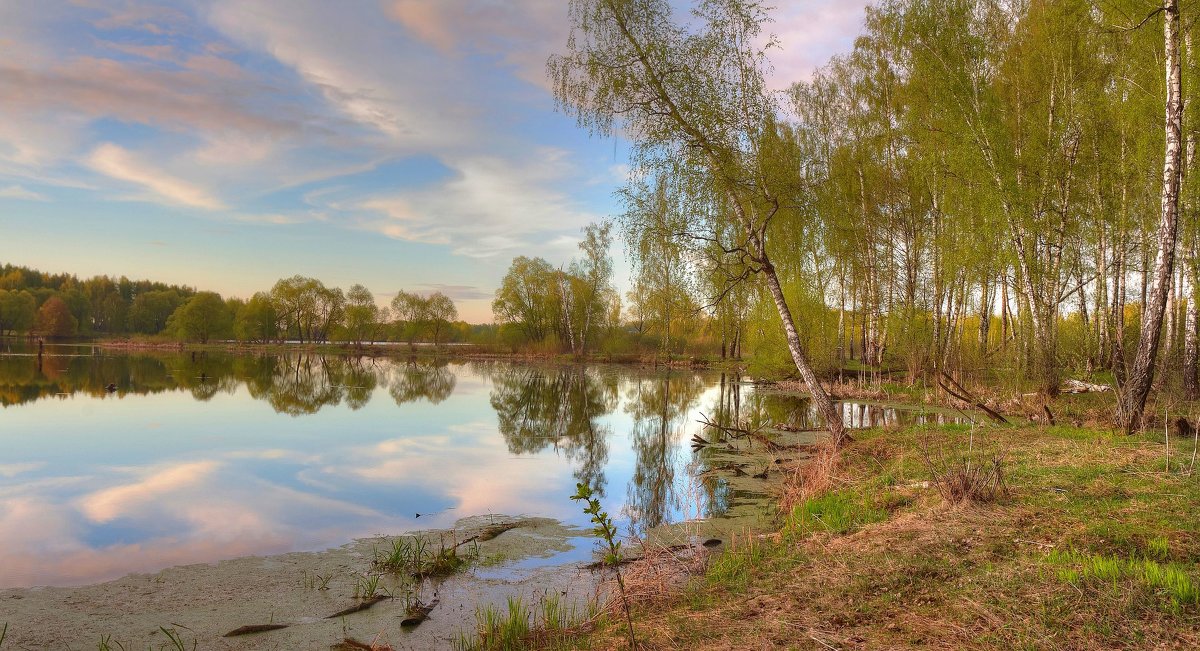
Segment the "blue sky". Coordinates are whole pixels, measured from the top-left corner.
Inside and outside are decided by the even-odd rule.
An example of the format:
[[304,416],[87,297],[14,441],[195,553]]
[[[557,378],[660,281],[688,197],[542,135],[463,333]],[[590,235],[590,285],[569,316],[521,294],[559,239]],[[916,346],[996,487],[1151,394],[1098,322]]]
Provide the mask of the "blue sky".
[[[397,291],[446,291],[468,321],[491,321],[490,297],[514,255],[540,255],[559,265],[574,256],[581,228],[618,211],[612,192],[623,182],[626,147],[619,141],[590,138],[555,110],[544,74],[545,59],[566,43],[567,23],[565,0],[204,0],[172,2],[129,0],[18,0],[0,3],[0,260],[47,270],[156,279],[246,297],[298,272],[344,288],[362,282],[384,302]],[[771,28],[783,45],[772,53],[774,86],[806,78],[834,53],[848,50],[861,25],[864,0],[779,0]],[[623,250],[613,250],[624,278]]]

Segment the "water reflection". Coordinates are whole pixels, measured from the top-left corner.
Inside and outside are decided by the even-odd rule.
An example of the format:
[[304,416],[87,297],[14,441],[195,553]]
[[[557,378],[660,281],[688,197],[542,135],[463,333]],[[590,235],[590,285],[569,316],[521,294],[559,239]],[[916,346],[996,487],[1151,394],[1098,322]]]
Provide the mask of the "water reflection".
[[665,524],[669,510],[682,508],[676,475],[682,441],[687,439],[683,432],[695,430],[695,418],[690,418],[692,406],[706,385],[700,376],[688,374],[672,374],[655,378],[637,378],[628,390],[626,411],[635,421],[630,436],[636,457],[636,464],[628,491],[626,511],[634,532],[641,535],[647,530]]
[[0,354],[0,431],[5,447],[0,462],[0,585],[79,584],[181,563],[208,562],[235,556],[324,548],[376,533],[449,526],[461,516],[491,513],[540,515],[586,526],[588,522],[569,498],[577,481],[590,483],[602,497],[604,508],[638,533],[681,518],[722,514],[746,497],[706,472],[713,466],[706,450],[693,456],[686,444],[700,433],[699,412],[723,419],[780,422],[808,418],[807,402],[753,390],[738,378],[688,373],[649,374],[631,369],[359,358],[350,356],[147,353],[118,354],[86,346],[48,346],[45,355],[17,347]]
[[550,449],[564,456],[575,465],[574,477],[579,482],[587,483],[600,497],[605,494],[604,466],[608,460],[608,438],[612,435],[611,427],[598,423],[597,419],[612,413],[619,402],[616,375],[599,373],[579,366],[556,369],[504,365],[493,368],[490,376],[494,386],[490,396],[490,403],[498,418],[498,429],[513,454],[528,454]]
[[445,400],[454,390],[456,380],[445,360],[415,359],[401,363],[381,362],[370,358],[329,356],[299,353],[287,356],[208,353],[115,353],[90,346],[48,345],[44,356],[37,355],[34,347],[10,344],[0,358],[0,406],[14,406],[46,398],[79,395],[96,397],[156,394],[167,391],[187,391],[197,401],[208,401],[221,394],[232,394],[244,385],[251,396],[268,403],[279,413],[298,416],[315,414],[324,408],[344,404],[352,410],[362,409],[372,398],[377,387],[384,384],[397,405],[423,400],[436,404]]
[[398,405],[424,399],[433,404],[439,404],[453,393],[456,383],[456,378],[449,370],[446,360],[419,360],[413,359],[402,365],[394,366],[389,378],[389,393]]

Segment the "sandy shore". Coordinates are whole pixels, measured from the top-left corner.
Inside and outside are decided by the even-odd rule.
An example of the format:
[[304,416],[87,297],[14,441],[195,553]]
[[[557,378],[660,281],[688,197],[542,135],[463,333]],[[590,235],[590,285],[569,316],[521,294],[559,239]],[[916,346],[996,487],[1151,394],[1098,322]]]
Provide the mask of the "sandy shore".
[[[218,563],[173,567],[154,574],[135,574],[113,581],[88,586],[7,589],[0,592],[0,621],[9,623],[4,649],[95,649],[105,640],[112,649],[158,649],[171,642],[162,629],[176,632],[190,650],[195,642],[197,649],[327,649],[348,637],[366,642],[385,641],[396,649],[447,649],[460,631],[472,629],[477,606],[490,603],[503,604],[509,596],[518,595],[533,604],[550,590],[582,602],[595,593],[598,577],[581,566],[591,557],[591,540],[581,538],[583,532],[547,519],[526,519],[520,526],[479,544],[479,561],[466,570],[442,579],[417,582],[384,572],[380,585],[394,596],[364,611],[331,619],[326,618],[359,602],[355,597],[355,584],[364,573],[371,573],[376,550],[391,549],[391,538],[368,539],[322,552],[239,558]],[[413,629],[399,626],[406,613],[406,594],[426,602],[439,601],[427,621]],[[461,540],[502,517],[488,516],[460,520],[453,534]],[[286,624],[288,628],[236,637],[222,636],[244,625]],[[434,545],[447,532],[424,532]],[[330,576],[326,590],[319,589],[315,576]]]

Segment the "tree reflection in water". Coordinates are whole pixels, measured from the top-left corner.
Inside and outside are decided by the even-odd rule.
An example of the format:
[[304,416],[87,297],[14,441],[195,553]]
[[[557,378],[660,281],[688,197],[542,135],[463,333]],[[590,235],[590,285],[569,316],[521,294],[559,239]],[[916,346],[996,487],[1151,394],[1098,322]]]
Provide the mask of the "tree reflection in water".
[[500,431],[513,454],[532,454],[551,447],[577,465],[574,474],[577,481],[588,484],[596,494],[603,496],[606,481],[603,470],[608,458],[608,440],[612,428],[595,422],[614,411],[618,403],[617,377],[579,366],[556,369],[503,365],[490,368],[493,385],[490,401],[497,414]]
[[636,464],[628,492],[626,514],[635,535],[644,535],[648,530],[666,523],[669,510],[684,508],[675,480],[676,461],[673,457],[688,426],[688,415],[706,384],[700,376],[689,374],[667,374],[659,377],[634,379],[628,389],[626,410],[633,418],[634,422],[630,437],[636,458]]
[[389,393],[399,406],[420,400],[426,400],[435,405],[443,401],[452,394],[457,382],[456,376],[449,370],[447,361],[440,359],[421,360],[411,357],[406,363],[393,362],[388,385]]
[[[384,382],[398,405],[424,399],[437,405],[453,392],[457,380],[444,360],[413,360],[398,362],[361,357],[318,355],[302,353],[287,355],[233,355],[221,353],[114,353],[90,346],[50,346],[40,359],[31,347],[13,347],[16,354],[0,355],[0,406],[17,405],[45,398],[80,393],[95,397],[158,393],[168,391],[188,391],[197,401],[207,401],[222,393],[234,393],[243,383],[251,397],[269,403],[277,412],[298,416],[318,413],[322,408],[344,404],[354,411],[368,405],[378,385]],[[108,391],[109,385],[115,385],[115,392]]]

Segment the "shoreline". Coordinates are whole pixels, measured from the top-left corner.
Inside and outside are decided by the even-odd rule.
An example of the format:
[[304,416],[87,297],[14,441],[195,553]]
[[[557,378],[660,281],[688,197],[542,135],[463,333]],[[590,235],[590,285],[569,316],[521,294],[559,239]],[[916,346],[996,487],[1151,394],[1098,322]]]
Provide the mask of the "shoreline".
[[[572,599],[588,600],[600,584],[579,560],[556,564],[555,559],[581,551],[577,545],[587,532],[546,518],[513,518],[502,516],[473,516],[458,521],[453,528],[360,539],[325,551],[239,557],[222,561],[174,566],[156,572],[131,574],[109,581],[79,586],[0,588],[0,622],[8,622],[6,648],[92,648],[107,639],[112,648],[157,648],[169,639],[162,629],[174,630],[190,649],[193,641],[205,649],[328,648],[348,637],[369,642],[384,631],[396,643],[443,648],[460,632],[472,632],[476,608],[488,604],[502,604],[512,594],[528,599],[552,589],[567,592]],[[478,559],[464,570],[439,577],[412,579],[403,572],[384,571],[376,561],[398,539],[420,539],[435,547],[447,539],[465,540],[499,523],[517,525],[489,539],[473,541]],[[410,629],[394,625],[416,599],[426,604],[438,601],[427,622]],[[386,598],[357,613],[330,616],[366,602],[364,582],[378,575],[376,594]],[[281,626],[275,630],[225,638],[226,634],[243,626]]]

